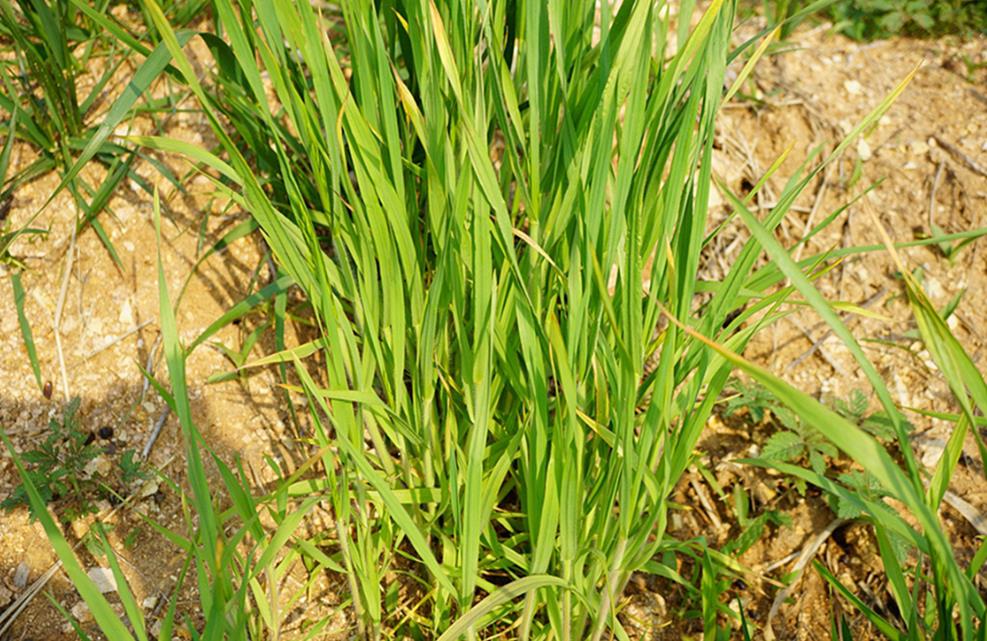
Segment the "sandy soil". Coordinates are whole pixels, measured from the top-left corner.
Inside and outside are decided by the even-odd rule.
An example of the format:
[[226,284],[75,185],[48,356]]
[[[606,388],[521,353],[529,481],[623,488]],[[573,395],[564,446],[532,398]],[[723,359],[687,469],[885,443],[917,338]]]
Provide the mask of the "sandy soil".
[[[793,147],[791,156],[758,203],[767,211],[785,178],[819,143],[829,147],[917,65],[925,63],[897,104],[848,156],[813,184],[779,234],[788,243],[878,178],[885,182],[812,243],[805,254],[834,246],[880,242],[869,216],[873,212],[899,241],[930,233],[930,220],[948,233],[987,225],[987,71],[967,63],[987,64],[987,38],[967,42],[898,40],[862,45],[818,30],[803,33],[756,71],[754,95],[726,107],[721,122],[716,171],[736,192],[743,193],[785,148]],[[71,229],[76,213],[67,194],[60,195],[35,223],[51,230],[47,237],[19,243],[12,252],[25,263],[26,309],[38,348],[44,380],[53,382],[53,397],[47,400],[36,384],[20,337],[12,294],[0,295],[0,423],[18,448],[25,449],[41,437],[68,397],[81,396],[84,428],[113,427],[111,462],[127,449],[142,449],[165,403],[145,386],[140,368],[150,363],[155,377],[167,378],[160,355],[154,233],[150,197],[132,182],[115,196],[102,220],[125,264],[118,270],[93,232],[85,230],[71,247]],[[165,185],[162,256],[172,296],[188,283],[177,313],[180,330],[186,343],[271,274],[262,244],[255,238],[242,240],[192,270],[202,251],[245,216],[224,208],[203,179],[193,179],[184,194]],[[727,493],[738,483],[755,497],[757,510],[774,509],[790,516],[790,525],[774,526],[740,560],[757,574],[727,590],[743,602],[747,616],[763,626],[779,580],[794,562],[779,563],[819,534],[835,518],[818,494],[798,495],[783,478],[736,465],[731,459],[746,455],[774,429],[769,423],[755,425],[741,416],[716,420],[701,446],[703,462]],[[233,368],[217,349],[203,345],[188,360],[194,417],[209,442],[224,459],[240,455],[258,484],[272,479],[263,457],[272,456],[291,467],[299,455],[275,372],[263,370],[242,379],[208,386],[207,377]],[[867,341],[864,346],[904,406],[950,411],[949,392],[918,342],[902,338],[913,326],[890,260],[877,253],[846,261],[820,286],[829,297],[864,304],[892,322],[860,317],[851,321],[859,338],[891,340],[904,349]],[[172,589],[180,560],[177,550],[164,546],[138,515],[144,513],[168,527],[184,528],[179,494],[162,482],[121,511],[101,504],[139,599],[152,611],[156,598]],[[764,334],[748,353],[806,390],[823,398],[844,398],[854,388],[867,389],[848,353],[834,337],[807,353],[826,331],[807,313]],[[905,251],[910,266],[922,268],[927,293],[938,306],[965,290],[951,326],[980,365],[987,335],[987,267],[983,243],[976,243],[949,260],[936,248]],[[55,562],[39,528],[20,510],[0,516],[0,611]],[[870,639],[866,623],[829,595],[823,581],[811,569],[771,624],[779,639],[826,639],[834,610],[848,614],[857,639]],[[835,573],[881,601],[880,565],[866,528],[852,522],[837,529],[816,553]],[[623,616],[640,638],[663,639],[698,632],[682,622],[675,589],[644,578],[630,589]],[[673,517],[672,534],[685,539],[703,533],[720,546],[738,533],[730,512],[697,472],[681,483],[674,500],[693,507]],[[18,616],[11,639],[74,638],[43,596]],[[181,437],[174,417],[168,417],[148,463],[182,484]],[[52,175],[30,184],[15,196],[9,219],[14,226],[31,217],[58,181]],[[951,490],[979,513],[987,512],[987,488],[978,469],[960,468]],[[946,424],[916,417],[922,461],[933,464],[946,437]],[[958,555],[969,555],[979,533],[970,519],[947,507],[944,516],[955,533]],[[727,265],[745,235],[738,227],[710,252],[709,270]],[[179,113],[166,132],[193,142],[209,142],[202,124]],[[236,350],[261,319],[249,318],[218,333],[215,339]],[[66,609],[78,609],[80,600],[59,572],[47,584]],[[9,456],[0,456],[0,498],[18,482]],[[60,328],[62,357],[56,351],[53,322],[66,272],[68,277]],[[329,586],[315,594],[321,612],[331,612],[340,598]],[[150,164],[137,163],[138,173],[161,184]],[[79,554],[88,568],[99,564],[81,545]],[[14,162],[28,163],[30,151],[17,147]],[[174,158],[165,160],[180,174],[188,167]],[[75,540],[85,528],[79,523],[69,530]],[[262,340],[256,355],[273,349]]]

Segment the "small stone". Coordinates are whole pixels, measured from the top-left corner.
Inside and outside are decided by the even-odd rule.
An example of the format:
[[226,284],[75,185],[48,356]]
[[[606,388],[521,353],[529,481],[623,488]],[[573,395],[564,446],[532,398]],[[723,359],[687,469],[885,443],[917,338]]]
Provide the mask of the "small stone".
[[777,496],[777,492],[772,488],[766,484],[759,481],[754,487],[753,492],[754,496],[763,504],[770,503]]
[[160,486],[157,481],[152,480],[147,482],[141,487],[139,497],[142,498],[147,498],[152,496],[158,492]]
[[134,325],[134,320],[132,308],[129,300],[125,300],[122,305],[118,318],[118,321],[122,324],[128,327]]
[[24,562],[20,562],[15,571],[13,579],[13,584],[16,589],[20,590],[26,587],[30,574],[30,567]]
[[72,316],[68,316],[63,322],[61,328],[61,332],[63,336],[70,335],[77,329],[79,325],[79,320]]
[[943,298],[945,296],[945,292],[943,286],[937,279],[930,276],[927,276],[924,283],[926,292],[930,299],[934,300]]
[[95,584],[99,591],[104,594],[117,591],[117,585],[116,580],[110,568],[96,567],[90,569],[87,573],[89,577]]
[[92,616],[89,607],[84,601],[81,601],[72,607],[71,612],[72,616],[80,623],[85,623],[91,620]]
[[921,461],[923,465],[929,468],[933,468],[937,464],[945,450],[945,443],[944,439],[935,438],[926,440],[921,449]]
[[76,519],[72,521],[70,526],[73,533],[76,538],[81,540],[84,537],[89,533],[89,529],[93,521],[91,514],[84,516]]
[[862,89],[861,85],[858,81],[854,80],[846,80],[843,84],[845,90],[851,95],[857,95],[861,93]]
[[87,315],[87,329],[94,335],[99,336],[105,334],[102,319],[98,317],[94,317],[88,314]]
[[872,151],[870,146],[865,138],[861,137],[858,141],[857,146],[857,154],[861,161],[866,161],[870,159],[872,155]]
[[893,374],[893,380],[895,391],[898,397],[899,404],[903,406],[907,406],[911,405],[911,399],[906,386],[896,370]]

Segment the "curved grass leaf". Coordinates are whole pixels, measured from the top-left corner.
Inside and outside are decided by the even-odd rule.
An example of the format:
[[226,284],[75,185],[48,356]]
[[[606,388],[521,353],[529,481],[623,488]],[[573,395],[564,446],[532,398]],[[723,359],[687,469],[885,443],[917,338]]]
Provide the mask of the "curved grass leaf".
[[454,623],[439,637],[437,641],[454,641],[460,638],[469,630],[473,628],[498,607],[534,590],[549,587],[556,587],[562,589],[567,589],[566,582],[556,577],[540,575],[532,575],[514,581],[497,589],[474,606]]

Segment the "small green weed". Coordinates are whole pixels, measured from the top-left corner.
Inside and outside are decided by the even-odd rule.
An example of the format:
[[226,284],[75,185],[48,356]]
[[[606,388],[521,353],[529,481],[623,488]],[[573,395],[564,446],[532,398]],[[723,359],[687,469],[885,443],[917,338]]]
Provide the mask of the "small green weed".
[[[724,410],[728,416],[745,408],[751,420],[756,423],[770,421],[777,429],[762,446],[759,459],[774,463],[806,465],[818,476],[830,478],[854,495],[869,501],[878,500],[887,494],[880,492],[880,483],[869,473],[856,469],[840,473],[831,463],[841,458],[838,449],[819,432],[801,420],[798,415],[786,406],[766,388],[757,383],[746,383],[736,378],[731,385],[736,394],[727,399]],[[879,414],[869,415],[868,410],[869,402],[867,396],[857,388],[846,397],[829,399],[829,404],[836,413],[883,442],[890,442],[894,435],[884,418]],[[857,518],[862,512],[858,502],[847,501],[841,492],[830,492],[831,506],[837,515],[844,518]],[[795,477],[795,486],[800,495],[806,491],[806,479]]]
[[[954,33],[966,35],[977,32],[987,32],[987,5],[979,0],[836,0],[822,14],[833,20],[835,28],[850,37],[859,40],[875,40],[899,35],[930,36]],[[765,0],[764,13],[775,25],[789,20],[781,35],[787,37],[797,21],[790,19],[799,9],[799,4],[790,0]]]
[[860,40],[885,38],[899,34],[918,35],[937,35],[945,33],[987,32],[987,5],[978,0],[844,0],[833,4],[829,11],[836,27],[848,36]]
[[780,429],[770,436],[762,447],[761,456],[766,459],[787,462],[806,459],[814,471],[822,475],[827,469],[827,458],[835,458],[839,455],[837,449],[819,433],[804,424],[796,414],[784,405],[765,388],[755,383],[750,385],[738,380],[733,384],[737,394],[727,402],[726,413],[731,415],[743,407],[747,409],[750,417],[754,422],[760,423],[770,416]]
[[123,452],[119,462],[120,478],[121,483],[125,486],[132,486],[141,481],[145,481],[151,478],[152,474],[138,457],[136,450],[128,450]]
[[[118,474],[112,474],[112,468],[102,470],[94,463],[104,451],[104,447],[97,443],[93,433],[83,429],[78,418],[80,399],[76,396],[65,407],[61,421],[54,419],[50,421],[48,434],[42,443],[32,450],[23,453],[22,458],[27,465],[27,473],[46,505],[57,503],[64,508],[60,516],[68,523],[78,517],[95,511],[95,502],[102,498],[113,499],[120,495],[110,488],[114,476],[122,486],[129,486],[138,481],[148,478],[148,473],[133,451],[124,451],[118,465]],[[30,504],[25,486],[21,482],[9,496],[0,503],[0,508],[8,510],[28,505],[33,519],[39,516]]]
[[[86,472],[87,466],[100,454],[100,447],[93,442],[89,435],[80,428],[77,416],[80,403],[79,398],[74,398],[65,407],[61,421],[52,418],[49,424],[49,434],[37,448],[23,453],[23,459],[28,465],[28,473],[46,503],[64,499],[74,505],[76,513],[84,513],[91,510],[90,501],[86,500],[95,490],[95,481]],[[27,493],[22,483],[14,491],[0,506],[9,509],[27,504]]]
[[735,557],[744,553],[760,540],[769,526],[777,526],[788,525],[792,522],[788,516],[779,510],[767,509],[756,515],[751,515],[752,500],[751,496],[739,483],[733,486],[732,500],[734,515],[740,528],[739,534],[733,538],[723,547],[722,552]]

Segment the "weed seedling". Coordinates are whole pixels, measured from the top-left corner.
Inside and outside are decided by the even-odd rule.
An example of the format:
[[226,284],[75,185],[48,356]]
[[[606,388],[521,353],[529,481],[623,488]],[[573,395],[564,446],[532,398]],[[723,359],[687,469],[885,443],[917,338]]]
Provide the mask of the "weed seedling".
[[[87,497],[91,497],[96,483],[91,474],[87,473],[87,466],[100,454],[100,448],[80,426],[77,414],[81,401],[74,397],[65,407],[61,421],[54,419],[50,421],[47,437],[34,449],[23,453],[23,459],[27,464],[28,475],[47,504],[60,500],[72,505],[72,513],[83,514],[92,510],[91,504]],[[28,503],[27,493],[22,482],[0,506],[8,510]],[[37,517],[32,508],[32,519]]]
[[[758,423],[768,419],[778,428],[762,446],[760,459],[781,464],[805,464],[815,475],[834,479],[840,487],[867,501],[879,500],[882,496],[880,485],[873,476],[862,470],[854,470],[838,473],[829,462],[840,457],[836,448],[817,431],[808,426],[768,390],[756,383],[749,385],[736,379],[732,385],[737,393],[726,402],[726,410],[729,415],[744,407],[752,420]],[[829,403],[836,413],[882,441],[890,441],[893,436],[880,415],[868,416],[868,399],[864,393],[856,389],[845,398],[834,398]],[[862,515],[858,502],[846,500],[842,492],[829,493],[830,504],[836,514],[843,518],[854,518]],[[806,483],[804,479],[795,477],[795,486],[800,493],[805,493]]]
[[[54,419],[50,421],[47,437],[34,449],[23,453],[22,457],[27,466],[27,474],[47,505],[56,503],[64,507],[63,520],[68,523],[78,517],[95,511],[95,502],[102,498],[112,498],[114,494],[109,488],[111,468],[96,465],[98,457],[105,451],[105,447],[97,442],[94,434],[83,429],[78,418],[80,399],[76,396],[65,407],[61,421]],[[119,482],[128,487],[135,482],[146,479],[148,475],[133,451],[125,451],[119,463]],[[32,519],[38,516],[29,502],[25,486],[22,482],[0,505],[7,511],[23,505],[30,507]]]

